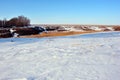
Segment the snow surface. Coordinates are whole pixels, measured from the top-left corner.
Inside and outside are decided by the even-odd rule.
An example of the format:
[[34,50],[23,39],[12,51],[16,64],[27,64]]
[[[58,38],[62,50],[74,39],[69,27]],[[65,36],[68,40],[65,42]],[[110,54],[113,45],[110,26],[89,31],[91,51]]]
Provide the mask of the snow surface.
[[0,80],[120,80],[120,62],[119,64],[120,58],[120,32],[104,32],[102,33],[88,34],[72,36],[62,37],[42,38],[26,38],[28,39],[22,38],[16,38],[0,39]]

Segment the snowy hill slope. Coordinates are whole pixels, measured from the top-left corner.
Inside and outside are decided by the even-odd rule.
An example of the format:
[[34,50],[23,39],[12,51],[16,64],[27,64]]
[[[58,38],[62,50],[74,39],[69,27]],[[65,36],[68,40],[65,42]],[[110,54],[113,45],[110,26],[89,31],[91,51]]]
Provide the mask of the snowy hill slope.
[[71,36],[63,37],[43,38],[33,38],[35,39],[29,38],[26,39],[22,38],[18,38],[0,39],[0,80],[120,80],[120,62],[119,64],[120,58],[120,32],[107,32],[102,33],[90,34]]

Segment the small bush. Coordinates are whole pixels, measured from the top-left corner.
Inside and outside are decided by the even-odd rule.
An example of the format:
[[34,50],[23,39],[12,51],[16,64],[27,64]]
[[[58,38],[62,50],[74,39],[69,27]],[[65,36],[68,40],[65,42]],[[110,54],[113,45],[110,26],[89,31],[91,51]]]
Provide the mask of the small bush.
[[115,30],[116,31],[120,31],[120,26],[116,26],[112,28]]

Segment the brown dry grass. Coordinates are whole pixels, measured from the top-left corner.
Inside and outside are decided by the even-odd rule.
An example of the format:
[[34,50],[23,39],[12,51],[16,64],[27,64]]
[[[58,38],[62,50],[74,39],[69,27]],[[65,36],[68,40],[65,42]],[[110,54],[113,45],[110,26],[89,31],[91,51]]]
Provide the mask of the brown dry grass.
[[40,34],[33,35],[21,36],[19,37],[24,38],[36,38],[45,37],[49,37],[62,36],[74,35],[79,34],[83,34],[88,33],[99,32],[97,31],[83,31],[85,32],[79,31],[63,31],[59,32],[51,31],[47,33],[44,32]]

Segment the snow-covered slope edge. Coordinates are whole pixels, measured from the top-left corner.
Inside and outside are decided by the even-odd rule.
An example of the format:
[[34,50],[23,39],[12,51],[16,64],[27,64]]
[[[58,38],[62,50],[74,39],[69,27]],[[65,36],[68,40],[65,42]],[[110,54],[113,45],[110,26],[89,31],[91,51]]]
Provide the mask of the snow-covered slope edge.
[[50,38],[41,38],[43,39],[33,38],[35,39],[30,38],[26,39],[22,38],[18,38],[0,39],[0,80],[120,80],[119,75],[120,77],[120,62],[119,64],[120,56],[120,43],[119,45],[120,39],[120,32],[110,32],[108,33],[103,33],[79,35],[75,36]]

